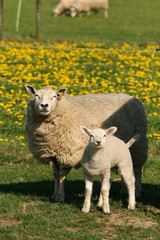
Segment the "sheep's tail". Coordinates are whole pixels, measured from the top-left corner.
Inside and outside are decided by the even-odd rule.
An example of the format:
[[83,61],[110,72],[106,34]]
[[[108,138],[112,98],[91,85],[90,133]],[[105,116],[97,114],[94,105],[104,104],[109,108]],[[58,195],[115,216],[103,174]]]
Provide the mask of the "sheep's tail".
[[140,139],[140,134],[136,134],[134,137],[129,140],[126,144],[128,148],[130,148],[134,142],[141,140]]

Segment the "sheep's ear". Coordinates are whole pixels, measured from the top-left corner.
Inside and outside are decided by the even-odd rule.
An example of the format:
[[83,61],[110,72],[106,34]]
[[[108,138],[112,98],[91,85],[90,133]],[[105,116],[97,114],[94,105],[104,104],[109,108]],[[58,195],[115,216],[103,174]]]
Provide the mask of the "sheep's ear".
[[81,131],[89,136],[90,136],[90,134],[91,130],[84,126],[80,126],[80,129]]
[[107,129],[106,132],[107,135],[112,135],[117,131],[117,127],[111,127]]
[[58,90],[57,93],[57,100],[61,100],[62,96],[64,96],[66,94],[67,88],[62,88]]
[[26,85],[26,90],[27,90],[29,94],[34,95],[35,95],[36,91],[36,90],[33,86],[29,85]]

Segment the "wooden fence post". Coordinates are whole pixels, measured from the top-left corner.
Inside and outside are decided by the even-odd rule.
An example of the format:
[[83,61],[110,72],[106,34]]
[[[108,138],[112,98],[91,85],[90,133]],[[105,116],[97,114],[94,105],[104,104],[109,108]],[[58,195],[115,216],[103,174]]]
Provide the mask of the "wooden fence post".
[[39,39],[39,35],[40,23],[40,0],[36,0],[36,38]]
[[2,39],[2,35],[3,23],[3,0],[0,0],[0,41]]

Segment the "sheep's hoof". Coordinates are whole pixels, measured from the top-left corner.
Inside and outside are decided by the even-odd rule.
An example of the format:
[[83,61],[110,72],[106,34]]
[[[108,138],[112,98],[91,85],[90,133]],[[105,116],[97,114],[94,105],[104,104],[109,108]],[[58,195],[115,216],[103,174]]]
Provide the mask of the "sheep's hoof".
[[64,202],[64,198],[62,197],[56,196],[58,197],[51,196],[50,198],[50,202],[55,202],[59,203],[57,202],[63,203]]

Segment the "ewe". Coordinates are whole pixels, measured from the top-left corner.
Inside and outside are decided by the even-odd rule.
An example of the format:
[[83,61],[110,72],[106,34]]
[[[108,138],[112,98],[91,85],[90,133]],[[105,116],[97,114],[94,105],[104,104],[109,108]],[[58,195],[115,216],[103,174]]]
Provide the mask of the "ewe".
[[121,140],[112,135],[117,131],[117,127],[110,127],[109,129],[105,130],[99,128],[97,129],[91,130],[84,126],[81,126],[80,129],[86,134],[90,137],[89,143],[85,149],[82,159],[82,163],[81,164],[83,169],[83,173],[85,181],[85,199],[84,204],[82,210],[84,212],[89,212],[91,199],[93,180],[94,177],[97,176],[101,178],[102,182],[101,190],[98,204],[99,208],[103,206],[103,213],[110,213],[109,201],[110,179],[110,172],[111,168],[118,167],[125,182],[127,187],[129,196],[129,200],[128,209],[135,209],[135,179],[133,175],[133,168],[131,156],[128,148],[136,141],[139,140],[139,135],[136,135],[126,144]]
[[27,84],[26,88],[29,93],[34,96],[28,103],[26,122],[26,131],[28,138],[29,149],[33,153],[34,157],[45,163],[52,161],[54,169],[55,185],[54,192],[51,199],[55,201],[64,201],[64,180],[72,167],[80,167],[83,153],[88,141],[86,136],[79,131],[80,125],[85,125],[91,128],[101,127],[105,129],[115,125],[118,129],[116,136],[126,142],[136,133],[140,133],[141,137],[140,141],[135,144],[131,148],[131,152],[136,181],[136,192],[138,196],[141,191],[141,170],[143,165],[147,158],[147,154],[148,144],[146,136],[147,130],[147,122],[145,112],[143,106],[139,100],[131,96],[124,94],[92,94],[77,96],[71,96],[65,95],[67,89],[63,88],[58,90],[53,90],[52,88],[48,88],[37,90],[33,87]]
[[61,0],[57,6],[53,9],[53,14],[54,16],[63,15],[61,14],[65,13],[65,11],[69,10],[69,8],[71,4],[73,1],[74,0]]
[[107,19],[108,15],[108,11],[107,13],[108,7],[108,0],[75,0],[71,3],[70,7],[71,17],[75,17],[77,14],[78,13],[86,13],[88,16],[89,12],[89,11],[93,11],[97,12],[97,11],[102,9],[103,11],[104,9],[104,14]]

